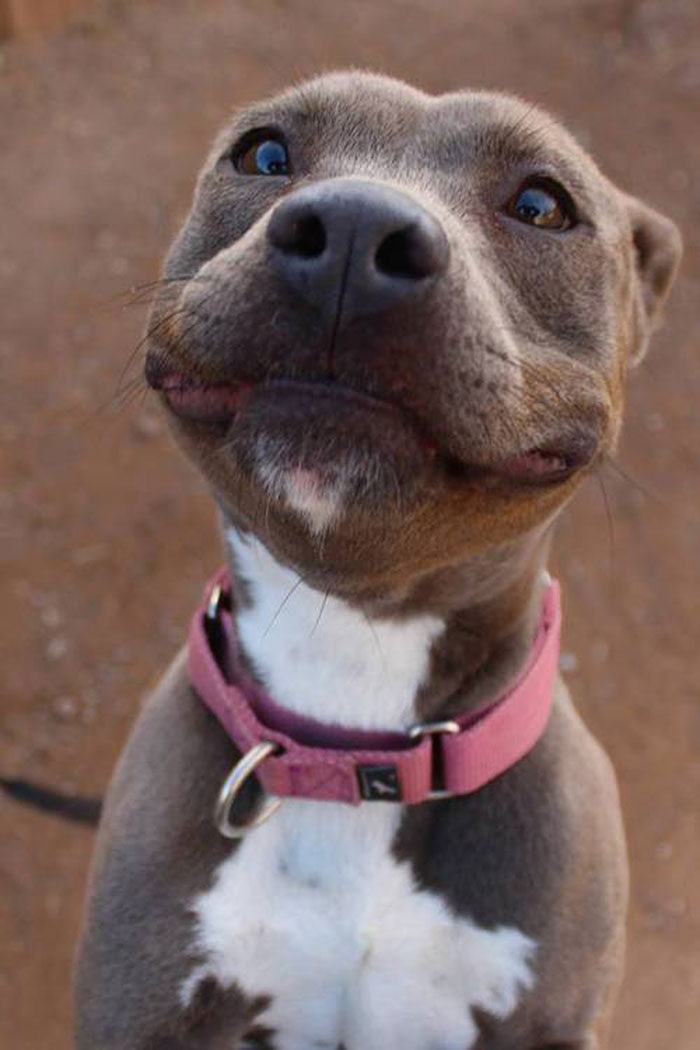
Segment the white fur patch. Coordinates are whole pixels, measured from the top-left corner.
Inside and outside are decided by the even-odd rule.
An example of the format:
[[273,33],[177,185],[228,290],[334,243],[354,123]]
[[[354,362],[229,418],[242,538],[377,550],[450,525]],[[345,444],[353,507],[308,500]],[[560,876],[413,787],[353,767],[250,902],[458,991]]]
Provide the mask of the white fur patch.
[[347,503],[349,491],[359,483],[370,484],[372,479],[366,477],[367,467],[363,461],[351,453],[337,457],[331,472],[289,466],[289,455],[283,440],[262,436],[257,441],[254,458],[254,467],[259,480],[270,499],[284,502],[303,519],[313,534],[320,536],[341,516]]
[[253,470],[268,499],[283,502],[300,517],[315,536],[320,537],[343,515],[353,499],[372,492],[378,484],[387,482],[386,474],[388,468],[393,484],[397,484],[395,476],[391,470],[377,460],[352,450],[336,450],[323,465],[315,469],[305,468],[300,461],[292,467],[294,459],[283,435],[262,434],[257,436],[253,456]]
[[262,450],[258,450],[256,461],[259,478],[269,498],[283,501],[304,520],[307,526],[314,535],[321,536],[343,513],[347,486],[345,472],[331,480],[316,472],[299,467],[291,469],[277,464],[264,444]]
[[[529,964],[534,944],[515,929],[483,930],[468,920],[456,918],[438,895],[415,888],[408,863],[398,863],[389,851],[401,817],[401,808],[384,802],[356,807],[291,799],[265,824],[248,835],[236,853],[219,867],[213,888],[193,902],[199,930],[196,947],[207,961],[195,978],[210,974],[224,985],[235,981],[250,996],[269,994],[273,1001],[260,1020],[276,1030],[275,1045],[280,1050],[308,1050],[311,1046],[335,1049],[341,1041],[348,1050],[438,1050],[468,1050],[478,1034],[470,1008],[477,1006],[500,1018],[514,1010],[522,991],[534,983]],[[184,992],[191,993],[196,982],[190,980]]]
[[[212,888],[192,902],[197,931],[195,949],[203,958],[180,990],[185,1004],[204,975],[212,975],[225,986],[234,982],[249,996],[271,995],[271,1005],[258,1020],[275,1029],[274,1043],[278,1050],[335,1050],[341,1041],[347,1050],[468,1050],[478,1035],[471,1008],[478,1007],[501,1019],[513,1011],[523,991],[535,983],[530,963],[536,945],[513,927],[487,930],[453,914],[439,895],[416,888],[408,862],[398,862],[390,851],[403,814],[396,804],[368,803],[358,806],[288,799],[268,822],[249,834],[216,872]],[[306,715],[368,728],[404,728],[414,720],[413,699],[428,666],[430,645],[443,626],[435,617],[420,617],[400,624],[376,621],[370,626],[361,614],[334,598],[325,599],[276,563],[259,543],[228,535],[242,573],[252,588],[253,606],[238,619],[242,640],[278,702]]]
[[387,619],[371,621],[344,602],[308,587],[294,571],[278,564],[259,541],[243,539],[232,529],[227,535],[240,574],[250,587],[252,606],[241,610],[236,621],[240,641],[262,676],[268,690],[278,703],[296,712],[325,722],[366,729],[405,729],[414,722],[414,703],[416,692],[427,671],[430,646],[445,625],[436,616],[422,616],[399,622]]
[[287,473],[284,479],[284,491],[287,504],[305,519],[313,534],[321,535],[341,513],[344,501],[344,487],[339,483],[332,485],[324,484],[318,473],[298,468]]

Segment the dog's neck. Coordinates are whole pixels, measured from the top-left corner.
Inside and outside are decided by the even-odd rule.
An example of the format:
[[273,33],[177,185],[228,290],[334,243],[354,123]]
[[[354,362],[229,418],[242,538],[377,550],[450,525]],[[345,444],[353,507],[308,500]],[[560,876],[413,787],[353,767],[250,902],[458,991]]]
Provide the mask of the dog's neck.
[[429,577],[404,595],[390,615],[312,588],[294,571],[278,562],[258,539],[227,526],[226,536],[235,601],[234,613],[243,662],[279,705],[322,722],[372,730],[405,730],[416,722],[455,716],[495,698],[523,665],[536,631],[543,569],[548,545],[547,535],[529,538],[493,558]]

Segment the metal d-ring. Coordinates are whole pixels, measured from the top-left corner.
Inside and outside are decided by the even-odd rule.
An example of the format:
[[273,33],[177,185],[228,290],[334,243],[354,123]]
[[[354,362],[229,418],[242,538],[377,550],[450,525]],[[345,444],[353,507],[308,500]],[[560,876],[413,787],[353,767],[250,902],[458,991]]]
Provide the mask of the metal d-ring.
[[221,608],[224,592],[222,585],[218,583],[212,588],[207,602],[206,611],[206,618],[211,621],[216,621],[218,617]]
[[415,724],[408,729],[408,734],[411,739],[418,739],[426,736],[443,734],[444,733],[453,735],[460,732],[460,725],[455,721],[449,719],[444,721],[420,723]]
[[231,809],[245,781],[266,758],[280,751],[279,745],[270,741],[262,741],[253,747],[235,764],[222,786],[215,806],[214,819],[218,831],[226,838],[237,839],[244,837],[247,832],[265,822],[279,808],[283,799],[264,793],[250,818],[242,824],[233,824],[230,819]]
[[[454,735],[460,732],[461,728],[457,722],[453,720],[435,721],[434,722],[418,723],[409,728],[408,734],[411,739],[422,739],[428,736],[445,734]],[[447,790],[433,790],[428,793],[427,798],[428,801],[435,801],[447,799],[453,797],[454,793]]]

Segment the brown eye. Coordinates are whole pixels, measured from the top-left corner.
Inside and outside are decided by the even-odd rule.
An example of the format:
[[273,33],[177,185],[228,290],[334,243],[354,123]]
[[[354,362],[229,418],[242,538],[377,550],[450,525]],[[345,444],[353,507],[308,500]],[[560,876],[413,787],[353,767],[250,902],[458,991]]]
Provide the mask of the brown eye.
[[288,175],[291,170],[289,155],[286,144],[272,132],[260,131],[246,137],[233,154],[233,164],[241,174],[256,176],[281,176]]
[[546,229],[560,231],[568,229],[575,225],[575,208],[569,196],[563,188],[553,181],[539,181],[534,180],[523,185],[506,206],[506,212],[512,217],[524,223]]

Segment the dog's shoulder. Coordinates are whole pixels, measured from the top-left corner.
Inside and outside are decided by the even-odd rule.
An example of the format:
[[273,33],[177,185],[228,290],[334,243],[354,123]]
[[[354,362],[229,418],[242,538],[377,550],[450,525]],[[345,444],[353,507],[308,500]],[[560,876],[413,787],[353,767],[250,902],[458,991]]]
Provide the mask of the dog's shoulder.
[[98,865],[102,844],[117,839],[123,846],[125,858],[135,851],[142,856],[151,851],[159,858],[172,850],[189,852],[186,844],[195,836],[200,846],[202,836],[214,845],[220,840],[211,823],[211,800],[236,757],[230,740],[196,695],[188,680],[185,651],[181,651],[151,693],[146,697],[118,763],[106,798],[98,845]]
[[[187,680],[185,658],[182,652],[144,703],[126,747],[121,756],[107,796],[94,859],[77,963],[77,1046],[121,1050],[160,1046],[154,1033],[163,1032],[163,1046],[180,1047],[173,1024],[183,1022],[177,992],[191,964],[192,920],[187,903],[209,886],[214,871],[231,848],[213,827],[212,801],[235,756],[231,743],[197,698]],[[217,1003],[217,1017],[228,1016],[228,1025],[236,1027],[231,1014],[244,1016],[245,1004],[236,989],[230,989],[225,1010]],[[210,989],[208,995],[221,996],[221,989]]]

